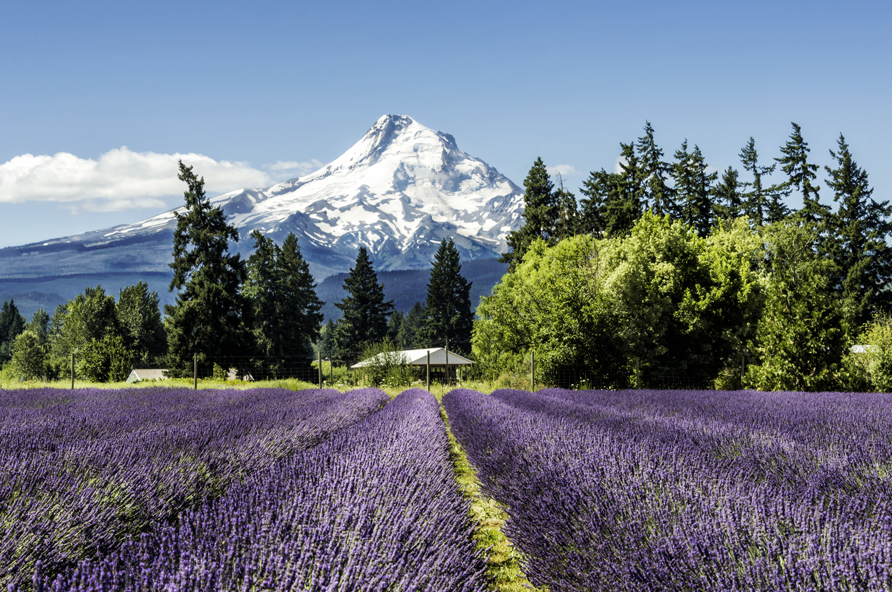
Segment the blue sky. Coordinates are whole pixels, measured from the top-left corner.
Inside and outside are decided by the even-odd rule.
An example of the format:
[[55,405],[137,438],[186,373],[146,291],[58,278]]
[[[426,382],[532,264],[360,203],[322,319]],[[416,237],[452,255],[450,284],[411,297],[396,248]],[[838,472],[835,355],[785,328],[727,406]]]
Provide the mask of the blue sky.
[[285,2],[35,2],[5,3],[0,16],[0,210],[5,223],[0,246],[16,245],[139,220],[182,203],[170,155],[190,155],[213,193],[291,178],[340,156],[384,113],[408,114],[428,127],[453,134],[461,149],[488,162],[519,184],[538,155],[550,166],[563,165],[565,186],[575,191],[590,170],[614,167],[621,142],[638,138],[647,119],[654,125],[657,142],[670,157],[684,139],[699,146],[712,167],[740,166],[737,154],[751,135],[765,165],[778,155],[794,121],[801,125],[815,163],[826,165],[839,133],[844,133],[859,164],[868,171],[877,199],[892,199],[888,141],[892,134],[892,35],[892,2],[847,2],[449,2],[303,3]]

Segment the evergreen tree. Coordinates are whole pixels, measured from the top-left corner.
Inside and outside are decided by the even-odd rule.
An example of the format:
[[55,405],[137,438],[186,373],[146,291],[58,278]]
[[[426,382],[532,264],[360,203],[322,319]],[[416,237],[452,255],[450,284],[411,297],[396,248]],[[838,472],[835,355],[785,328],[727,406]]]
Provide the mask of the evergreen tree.
[[634,143],[625,144],[621,143],[621,160],[620,164],[621,172],[610,175],[609,182],[610,192],[606,207],[606,219],[607,235],[611,237],[623,235],[629,233],[643,212],[645,204],[642,203],[643,190],[642,185],[642,174],[638,157],[635,152]]
[[744,214],[744,208],[741,195],[739,191],[738,171],[729,166],[724,172],[721,180],[718,184],[714,185],[712,193],[714,197],[713,204],[715,216],[722,220],[732,220]]
[[779,202],[779,197],[763,187],[763,177],[770,174],[774,171],[775,165],[767,166],[758,165],[758,153],[755,147],[754,138],[751,137],[739,155],[741,159],[744,170],[752,175],[753,181],[741,183],[744,206],[744,214],[755,224],[759,226],[773,221],[783,211],[778,208]]
[[656,144],[654,138],[654,131],[650,122],[646,122],[645,135],[638,139],[637,149],[640,156],[640,172],[643,184],[641,201],[643,207],[648,207],[657,215],[669,215],[673,218],[677,217],[678,210],[673,189],[665,183],[671,173],[670,165],[662,160],[663,152]]
[[340,358],[340,354],[337,348],[336,337],[337,329],[336,324],[333,320],[329,319],[325,325],[321,328],[317,342],[316,347],[322,358],[326,358],[334,360]]
[[393,309],[393,300],[385,301],[383,284],[379,284],[365,247],[360,247],[354,267],[350,269],[349,275],[344,282],[344,289],[349,295],[334,305],[343,311],[343,316],[337,326],[337,343],[342,355],[355,360],[367,346],[382,341],[387,335],[387,320]]
[[695,145],[693,151],[689,152],[686,139],[679,150],[675,154],[675,161],[672,168],[672,172],[680,211],[679,219],[696,230],[699,236],[705,237],[709,234],[713,224],[713,205],[711,200],[712,184],[717,177],[716,173],[707,173],[707,166],[699,148]]
[[825,167],[829,176],[828,185],[839,208],[831,217],[832,233],[828,250],[837,267],[837,274],[834,280],[834,287],[842,293],[844,314],[848,329],[853,332],[880,310],[888,310],[892,294],[884,288],[892,277],[892,252],[886,240],[892,228],[887,220],[892,211],[888,201],[878,202],[872,199],[873,189],[869,186],[868,175],[853,159],[844,137],[840,134],[837,151],[829,151],[836,162],[836,168]]
[[580,218],[576,198],[574,194],[564,188],[561,180],[560,185],[555,194],[558,210],[558,220],[556,226],[556,237],[559,241],[579,233],[580,223]]
[[801,128],[796,122],[791,122],[793,129],[790,138],[785,145],[780,148],[783,156],[775,159],[788,179],[780,184],[781,191],[788,194],[795,190],[801,193],[803,206],[799,213],[807,222],[818,222],[828,219],[830,212],[830,208],[820,203],[819,191],[820,187],[815,183],[817,176],[818,165],[808,163],[808,153],[810,149],[801,134]]
[[312,354],[312,342],[317,339],[324,318],[321,310],[324,303],[319,300],[316,290],[317,286],[298,245],[298,238],[290,232],[276,252],[276,267],[278,278],[278,295],[276,317],[279,321],[279,341],[276,355],[289,356],[298,360],[305,360],[304,366],[309,367]]
[[255,242],[253,251],[247,261],[247,277],[244,287],[244,295],[251,301],[253,325],[254,342],[260,355],[265,356],[275,356],[279,338],[278,333],[281,323],[277,317],[278,287],[278,279],[276,267],[277,245],[258,230],[253,230],[250,236]]
[[435,256],[428,284],[426,304],[427,317],[421,332],[421,339],[429,343],[448,343],[450,350],[470,354],[470,344],[473,319],[469,294],[471,285],[461,274],[460,256],[451,238],[443,240]]
[[524,182],[524,224],[519,230],[509,232],[507,242],[510,250],[501,256],[500,261],[509,264],[509,270],[518,265],[534,240],[539,237],[551,242],[557,234],[557,225],[559,213],[559,206],[554,186],[548,174],[547,169],[541,158],[537,158],[530,170]]
[[402,320],[396,341],[405,349],[417,349],[429,347],[430,346],[420,340],[421,335],[421,331],[427,317],[427,313],[422,303],[417,301]]
[[0,365],[11,359],[15,343],[16,337],[22,333],[25,329],[25,320],[16,307],[12,299],[9,301],[4,301],[0,315]]
[[175,212],[177,226],[174,234],[171,291],[178,290],[175,305],[165,305],[165,322],[169,348],[169,372],[175,376],[191,375],[193,355],[198,355],[200,361],[247,354],[252,348],[250,334],[250,303],[240,290],[246,278],[246,267],[239,255],[229,253],[229,241],[237,242],[239,238],[237,229],[227,223],[225,213],[218,207],[212,207],[204,191],[204,179],[196,176],[191,168],[180,161],[178,178],[186,183],[188,190],[184,193],[186,213]]
[[404,317],[402,311],[394,310],[388,318],[386,339],[395,345],[399,349],[407,349],[399,339],[400,331]]
[[580,200],[581,210],[579,221],[580,231],[600,238],[607,232],[607,205],[611,196],[611,189],[613,182],[610,175],[603,168],[599,171],[590,172],[589,176],[583,183],[583,187],[579,190],[585,197]]
[[166,352],[167,346],[166,337],[160,311],[158,292],[150,291],[147,283],[141,281],[134,285],[120,289],[118,300],[115,306],[118,327],[123,340],[123,347],[133,353],[134,362],[143,365],[155,365]]

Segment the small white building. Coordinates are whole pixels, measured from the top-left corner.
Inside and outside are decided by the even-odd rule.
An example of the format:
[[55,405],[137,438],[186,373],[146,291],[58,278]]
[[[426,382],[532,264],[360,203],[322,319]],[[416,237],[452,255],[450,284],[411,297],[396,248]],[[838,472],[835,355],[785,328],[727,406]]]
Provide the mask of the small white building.
[[373,364],[377,358],[392,355],[399,355],[407,365],[419,367],[425,367],[428,363],[428,354],[430,355],[429,362],[431,367],[460,366],[472,366],[474,362],[469,359],[452,352],[447,351],[443,348],[426,348],[428,349],[405,350],[394,352],[390,354],[383,353],[353,365],[351,369],[359,369]]
[[133,383],[146,380],[165,380],[169,377],[165,376],[166,369],[133,369],[125,381],[128,383]]

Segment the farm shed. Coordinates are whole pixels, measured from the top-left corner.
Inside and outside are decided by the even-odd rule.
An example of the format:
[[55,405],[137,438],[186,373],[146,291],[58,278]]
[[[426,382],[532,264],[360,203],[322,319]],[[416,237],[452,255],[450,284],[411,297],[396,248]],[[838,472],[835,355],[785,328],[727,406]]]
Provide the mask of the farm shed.
[[[472,366],[474,362],[453,352],[449,352],[443,348],[426,348],[428,349],[405,350],[394,352],[395,354],[403,357],[408,365],[424,367],[428,362],[428,352],[430,355],[430,363],[431,367],[445,367],[448,362],[448,366]],[[353,365],[351,369],[359,369],[372,364],[375,359],[390,354],[379,354],[376,356]]]
[[166,369],[133,369],[125,381],[128,383],[132,383],[145,380],[165,380],[169,377],[165,376]]

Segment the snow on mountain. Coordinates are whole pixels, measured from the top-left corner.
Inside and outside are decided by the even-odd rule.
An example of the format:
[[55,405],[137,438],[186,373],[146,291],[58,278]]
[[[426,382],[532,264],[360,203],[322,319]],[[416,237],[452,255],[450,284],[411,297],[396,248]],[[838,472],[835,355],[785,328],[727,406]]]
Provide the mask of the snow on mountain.
[[[378,269],[416,269],[428,267],[442,238],[453,237],[464,259],[494,258],[505,251],[507,233],[520,227],[523,208],[522,190],[492,167],[460,150],[451,135],[429,129],[405,115],[385,115],[353,146],[340,157],[314,173],[263,189],[243,189],[212,198],[210,202],[223,208],[229,219],[240,231],[239,251],[249,254],[254,244],[247,236],[256,228],[280,243],[290,231],[296,233],[303,253],[317,278],[344,271],[353,265],[358,247],[366,246]],[[123,239],[133,241],[139,237],[172,232],[175,222],[172,210],[143,221],[46,243],[50,245],[78,240],[94,245],[111,245]]]

